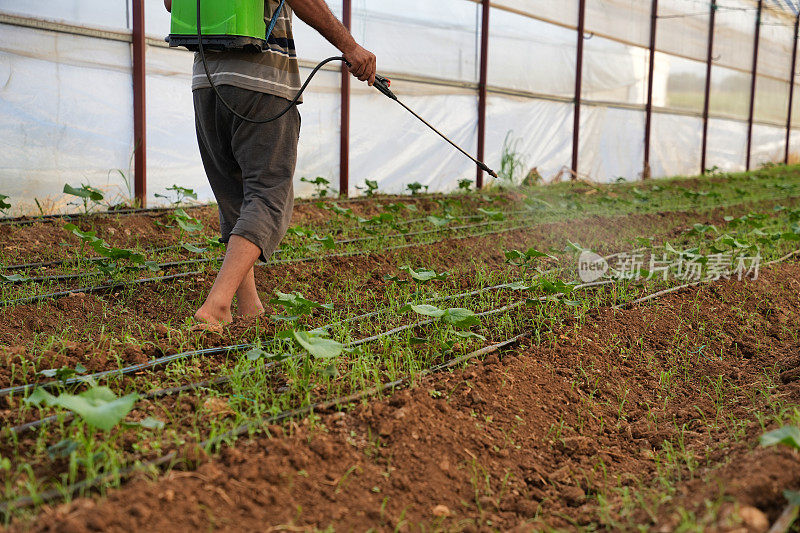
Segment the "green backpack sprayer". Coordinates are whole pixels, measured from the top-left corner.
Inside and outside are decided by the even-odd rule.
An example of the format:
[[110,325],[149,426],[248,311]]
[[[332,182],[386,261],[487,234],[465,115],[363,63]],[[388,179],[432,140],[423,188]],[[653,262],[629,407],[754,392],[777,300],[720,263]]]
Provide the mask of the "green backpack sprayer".
[[[268,23],[265,18],[265,0],[198,0],[173,0],[171,12],[171,32],[167,40],[171,47],[183,47],[199,53],[210,85],[220,102],[234,115],[244,121],[254,123],[266,123],[279,119],[296,104],[317,72],[326,64],[337,60],[351,66],[343,56],[328,57],[315,67],[294,98],[280,113],[266,119],[254,120],[240,114],[223,99],[212,80],[205,54],[205,50],[259,53],[268,49],[271,35],[286,1],[282,0]],[[395,101],[491,176],[497,179],[497,174],[485,164],[468,153],[399,100],[390,88],[391,80],[376,74],[374,87],[389,98]]]

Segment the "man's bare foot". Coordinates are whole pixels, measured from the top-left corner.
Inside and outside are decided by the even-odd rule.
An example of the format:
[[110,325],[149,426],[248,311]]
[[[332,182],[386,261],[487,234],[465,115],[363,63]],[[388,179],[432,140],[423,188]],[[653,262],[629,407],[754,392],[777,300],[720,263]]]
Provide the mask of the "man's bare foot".
[[232,322],[233,317],[229,308],[219,307],[214,307],[207,302],[195,313],[194,318],[197,322],[195,327],[197,330],[206,329],[218,329],[223,325]]

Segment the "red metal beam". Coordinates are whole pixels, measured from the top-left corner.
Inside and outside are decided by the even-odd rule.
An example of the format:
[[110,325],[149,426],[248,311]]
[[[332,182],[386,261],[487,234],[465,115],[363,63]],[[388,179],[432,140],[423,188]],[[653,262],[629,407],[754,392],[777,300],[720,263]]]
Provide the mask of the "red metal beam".
[[586,0],[579,0],[579,8],[577,38],[576,72],[575,85],[574,115],[573,130],[572,179],[576,179],[579,163],[580,120],[582,85],[582,78],[584,47]]
[[134,192],[136,202],[142,207],[146,207],[146,85],[146,62],[145,57],[146,53],[144,4],[146,0],[133,0],[132,24],[133,50],[133,93],[134,127]]
[[[350,96],[351,92],[350,77],[350,73],[348,68],[343,62],[341,74],[341,107],[340,130],[340,177],[339,190],[340,196],[349,196],[349,159],[350,125]],[[352,0],[343,0],[343,23],[348,30],[352,29]]]
[[710,17],[707,55],[706,76],[703,113],[703,126],[701,156],[701,175],[706,173],[708,135],[708,128],[710,104],[710,96],[712,76],[713,52],[714,45],[715,23],[717,7],[716,0],[712,0],[710,10]]
[[763,0],[758,0],[758,5],[756,13],[756,22],[754,42],[750,95],[750,104],[748,122],[747,152],[746,157],[746,170],[749,171],[751,166],[753,127],[754,118],[757,75],[758,58],[760,42],[760,36],[761,20],[763,5]]
[[[488,70],[489,21],[490,13],[490,0],[482,0],[482,17],[480,51],[480,70],[478,108],[478,120],[477,159],[484,162],[485,150],[486,124],[487,92]],[[476,188],[481,189],[484,183],[484,172],[478,167],[476,179]]]
[[649,179],[651,175],[650,164],[652,122],[653,93],[654,77],[654,68],[656,44],[658,13],[658,0],[652,0],[651,7],[651,20],[649,50],[649,64],[647,94],[646,115],[644,146],[644,165],[642,175],[642,179]]
[[788,164],[789,162],[793,108],[794,95],[795,85],[796,67],[798,43],[798,34],[800,31],[800,14],[798,14],[795,21],[794,30],[794,39],[792,57],[790,81],[790,89],[788,106],[785,147],[784,164]]

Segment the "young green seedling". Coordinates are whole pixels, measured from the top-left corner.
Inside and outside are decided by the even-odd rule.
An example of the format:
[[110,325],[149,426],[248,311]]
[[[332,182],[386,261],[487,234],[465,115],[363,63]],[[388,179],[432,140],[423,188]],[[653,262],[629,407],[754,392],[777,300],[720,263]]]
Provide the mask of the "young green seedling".
[[335,202],[328,204],[319,201],[316,205],[321,208],[327,210],[331,211],[336,214],[345,218],[355,218],[352,208],[344,208],[340,206]]
[[319,176],[313,179],[302,177],[300,181],[313,185],[315,189],[315,195],[319,198],[323,198],[327,197],[330,191],[329,189],[330,181],[323,177]]
[[392,213],[384,212],[369,218],[356,217],[357,222],[361,225],[364,231],[369,234],[373,234],[377,233],[380,227],[386,225],[396,227],[395,222],[395,217]]
[[[800,452],[800,428],[793,426],[784,426],[780,428],[763,434],[760,438],[760,443],[762,447],[767,447],[779,445],[783,445]],[[783,494],[792,506],[800,506],[800,491],[786,490]]]
[[427,304],[422,304],[416,305],[412,304],[408,304],[400,308],[400,312],[414,311],[416,313],[421,315],[439,319],[443,322],[459,328],[465,329],[480,323],[478,318],[473,311],[463,308],[455,308],[441,309],[435,306]]
[[0,212],[1,212],[5,215],[7,214],[7,210],[11,208],[11,204],[5,201],[9,198],[9,196],[1,194],[0,195]]
[[303,316],[310,315],[314,309],[320,309],[333,310],[333,305],[329,303],[323,304],[311,301],[305,298],[299,293],[288,294],[276,291],[277,298],[272,299],[269,303],[273,305],[281,305],[289,314],[272,316],[273,319],[288,321],[293,321],[297,320]]
[[68,184],[64,184],[63,193],[78,197],[81,200],[85,214],[88,214],[90,210],[90,204],[96,205],[104,199],[104,194],[99,190],[86,184],[77,189]]
[[497,210],[492,210],[483,208],[479,208],[477,211],[491,220],[496,221],[502,221],[506,219],[505,215],[501,211]]
[[[424,269],[416,270],[407,265],[399,268],[399,270],[407,273],[413,281],[419,284],[425,284],[431,281],[445,281],[449,274],[445,272],[438,273],[431,269]],[[383,278],[388,281],[392,281],[398,283],[407,283],[410,281],[391,275],[387,275]]]
[[302,348],[315,358],[320,359],[332,359],[339,356],[345,349],[344,345],[329,338],[329,333],[324,330],[319,329],[310,331],[299,331],[291,330],[282,332],[278,334],[279,338],[289,339],[294,341]]
[[370,197],[374,196],[377,192],[379,187],[377,181],[366,179],[364,187],[356,186],[356,189],[364,191],[365,196]]
[[60,381],[64,382],[76,376],[85,374],[87,370],[82,364],[78,363],[74,369],[65,366],[58,369],[48,369],[38,372],[39,375],[50,378],[55,378]]
[[57,397],[38,387],[24,402],[29,404],[36,405],[57,406],[71,411],[82,418],[87,424],[105,431],[109,431],[129,413],[140,396],[134,393],[118,398],[115,393],[105,386],[95,386],[77,395],[62,393]]
[[412,196],[418,195],[423,189],[427,192],[430,186],[424,185],[418,182],[412,182],[405,187],[410,191]]
[[[310,251],[317,251],[321,249],[330,250],[335,248],[335,242],[332,236],[329,235],[324,237],[319,236],[318,234],[309,229],[297,226],[299,227],[292,227],[287,230],[287,234],[311,240],[312,243],[302,245],[299,249],[301,251],[309,250]],[[296,249],[287,243],[285,243],[280,246],[285,249]]]
[[557,257],[539,251],[534,248],[530,248],[526,251],[522,251],[514,249],[505,251],[506,262],[512,265],[523,268],[527,271],[534,266],[537,260],[541,258],[549,258],[557,261]]
[[166,188],[166,191],[170,191],[175,193],[175,200],[171,199],[170,195],[159,194],[155,194],[155,197],[165,199],[169,201],[171,205],[176,206],[183,204],[186,199],[190,198],[197,201],[197,193],[192,189],[179,186],[175,184]]
[[440,217],[432,215],[427,217],[427,220],[436,227],[444,227],[448,225],[452,222],[458,220],[457,218],[449,214],[446,214],[445,217]]

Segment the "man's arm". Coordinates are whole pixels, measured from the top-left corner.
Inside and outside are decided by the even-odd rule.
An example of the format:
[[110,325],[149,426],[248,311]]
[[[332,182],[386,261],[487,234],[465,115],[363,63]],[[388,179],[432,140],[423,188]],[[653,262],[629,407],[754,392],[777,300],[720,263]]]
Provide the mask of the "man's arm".
[[331,12],[324,0],[286,0],[299,18],[316,30],[332,44],[341,51],[346,60],[351,63],[350,72],[361,81],[368,81],[369,85],[374,85],[376,69],[376,56],[358,44],[344,25]]
[[171,8],[172,0],[164,0],[165,7],[168,12],[171,12]]

